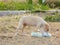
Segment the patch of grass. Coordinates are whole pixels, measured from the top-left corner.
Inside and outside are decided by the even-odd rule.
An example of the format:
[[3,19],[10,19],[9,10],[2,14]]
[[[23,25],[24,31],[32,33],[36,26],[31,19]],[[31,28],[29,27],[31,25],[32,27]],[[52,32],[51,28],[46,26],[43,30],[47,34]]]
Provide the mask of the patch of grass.
[[52,8],[49,8],[49,6],[41,4],[42,5],[36,4],[33,5],[33,10],[36,10],[34,11],[39,10],[48,10]]
[[60,9],[60,0],[48,0],[44,3],[48,5],[49,5],[50,8],[55,8],[53,9],[57,8]]
[[[50,9],[49,6],[41,4],[41,5],[38,5],[38,4],[32,4],[31,2],[29,3],[14,2],[12,1],[13,2],[5,3],[5,2],[0,2],[0,10],[48,10]],[[31,3],[31,4],[30,4]]]
[[60,15],[53,15],[51,16],[46,16],[45,19],[46,21],[53,22],[60,22]]
[[27,6],[26,3],[22,3],[16,2],[4,3],[6,2],[0,2],[0,10],[26,10]]

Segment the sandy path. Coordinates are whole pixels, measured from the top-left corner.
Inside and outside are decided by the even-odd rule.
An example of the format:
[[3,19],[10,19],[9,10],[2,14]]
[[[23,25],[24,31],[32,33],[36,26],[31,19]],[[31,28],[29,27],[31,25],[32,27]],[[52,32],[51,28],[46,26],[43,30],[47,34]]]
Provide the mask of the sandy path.
[[[0,36],[0,44],[1,45],[60,45],[60,22],[49,22],[50,26],[51,26],[51,30],[49,31],[52,35],[53,33],[53,36],[49,38],[45,37],[41,38],[39,38],[28,36],[23,36],[19,35],[16,37],[9,37],[9,35],[13,35],[14,34],[10,34],[7,36]],[[1,35],[3,33],[0,34]],[[26,30],[26,29],[25,28],[25,30]],[[6,34],[6,33],[5,32],[5,34]]]

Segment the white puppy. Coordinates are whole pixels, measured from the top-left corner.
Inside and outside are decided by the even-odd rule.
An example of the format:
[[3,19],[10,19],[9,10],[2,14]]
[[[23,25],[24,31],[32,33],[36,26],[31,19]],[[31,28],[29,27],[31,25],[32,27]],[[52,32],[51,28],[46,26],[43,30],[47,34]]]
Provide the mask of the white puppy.
[[41,33],[48,32],[49,30],[49,25],[45,20],[40,17],[36,16],[22,16],[24,17],[20,18],[19,23],[17,29],[17,31],[15,35],[19,34],[18,33],[18,30],[22,30],[22,33],[24,28],[26,26],[36,26],[37,29],[41,31]]

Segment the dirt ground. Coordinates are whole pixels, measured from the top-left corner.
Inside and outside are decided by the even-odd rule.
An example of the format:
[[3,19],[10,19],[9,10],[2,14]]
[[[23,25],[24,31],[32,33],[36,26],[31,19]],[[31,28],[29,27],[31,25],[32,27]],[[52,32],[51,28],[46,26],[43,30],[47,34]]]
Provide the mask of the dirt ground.
[[[30,28],[26,28],[24,29],[24,32],[30,36],[22,36],[22,35],[20,35],[21,33],[20,33],[21,31],[19,32],[19,35],[16,36],[16,37],[14,37],[15,29],[16,29],[18,22],[14,20],[16,17],[14,19],[12,19],[12,21],[11,21],[11,19],[9,18],[10,20],[7,20],[6,18],[0,18],[0,45],[60,45],[60,22],[48,22],[50,24],[50,28],[52,29],[48,31],[52,34],[52,37],[31,37],[30,34],[33,28],[34,29],[36,27],[32,28],[31,26]],[[13,21],[13,22],[12,22]],[[10,23],[9,23],[10,22]],[[32,29],[31,29],[32,28]]]

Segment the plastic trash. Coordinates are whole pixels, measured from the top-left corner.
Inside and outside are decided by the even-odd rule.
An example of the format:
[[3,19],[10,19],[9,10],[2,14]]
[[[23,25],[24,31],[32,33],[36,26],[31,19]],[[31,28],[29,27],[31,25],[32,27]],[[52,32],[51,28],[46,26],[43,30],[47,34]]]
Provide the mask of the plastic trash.
[[33,32],[32,31],[31,36],[36,37],[50,37],[53,36],[49,33],[44,32],[43,34],[38,32]]
[[44,37],[51,37],[53,35],[49,34],[51,33],[45,32],[41,35]]
[[31,36],[36,37],[42,37],[42,34],[41,33],[33,32],[32,31]]

